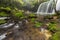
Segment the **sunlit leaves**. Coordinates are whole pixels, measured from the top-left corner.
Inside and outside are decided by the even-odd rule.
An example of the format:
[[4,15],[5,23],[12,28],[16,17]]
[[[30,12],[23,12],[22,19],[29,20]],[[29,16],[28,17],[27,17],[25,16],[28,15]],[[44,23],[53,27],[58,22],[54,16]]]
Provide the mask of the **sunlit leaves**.
[[11,9],[9,7],[3,8],[5,7],[0,7],[0,16],[9,16],[6,11],[10,11]]
[[4,8],[7,10],[11,10],[11,8],[9,7]]
[[11,8],[9,7],[0,7],[0,9],[3,9],[9,11],[7,10],[11,10]]

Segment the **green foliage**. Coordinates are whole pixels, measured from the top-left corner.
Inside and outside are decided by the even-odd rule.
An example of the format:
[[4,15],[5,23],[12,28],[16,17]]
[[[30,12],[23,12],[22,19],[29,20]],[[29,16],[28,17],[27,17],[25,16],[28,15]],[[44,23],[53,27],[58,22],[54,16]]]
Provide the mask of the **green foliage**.
[[42,23],[40,22],[36,22],[35,25],[35,27],[41,27]]
[[17,10],[13,10],[12,13],[12,15],[15,15],[13,16],[21,20],[25,18],[26,17],[22,11]]
[[35,18],[31,18],[31,22],[35,22]]
[[23,5],[24,4],[23,0],[18,0],[18,2],[19,2]]
[[12,9],[9,7],[0,7],[0,9],[3,9],[8,11]]
[[31,18],[31,22],[35,22],[36,20],[36,15],[33,13],[31,13],[31,15],[30,13],[28,17]]
[[49,30],[53,30],[51,31],[56,30],[57,30],[57,23],[53,22],[50,22],[49,25]]
[[0,25],[5,23],[7,21],[3,20],[0,20]]
[[52,40],[60,40],[60,32],[56,32],[52,37]]
[[[9,16],[6,11],[10,11],[11,10],[10,7],[6,7],[5,9],[4,7],[0,7],[0,9],[1,11],[0,11],[0,16]],[[5,10],[6,10],[6,11]]]
[[5,16],[4,17],[9,15],[4,12],[0,12],[0,17],[1,17]]
[[23,13],[20,11],[21,12],[16,12],[14,15],[17,17],[23,17]]
[[34,17],[37,16],[33,13],[29,14],[30,17]]

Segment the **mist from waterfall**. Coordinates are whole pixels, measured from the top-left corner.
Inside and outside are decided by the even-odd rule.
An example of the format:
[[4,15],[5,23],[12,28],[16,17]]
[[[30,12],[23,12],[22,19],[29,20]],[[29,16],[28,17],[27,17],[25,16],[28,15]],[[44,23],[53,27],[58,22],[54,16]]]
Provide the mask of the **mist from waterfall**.
[[53,0],[51,0],[40,4],[37,11],[37,14],[43,14],[41,15],[50,14],[55,14],[55,12],[53,8]]

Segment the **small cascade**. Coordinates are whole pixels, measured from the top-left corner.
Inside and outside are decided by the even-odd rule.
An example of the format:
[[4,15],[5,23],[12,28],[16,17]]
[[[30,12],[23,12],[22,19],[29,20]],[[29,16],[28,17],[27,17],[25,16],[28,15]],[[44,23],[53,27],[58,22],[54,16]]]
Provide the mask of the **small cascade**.
[[37,13],[40,12],[46,12],[48,2],[44,2],[43,4],[42,2],[38,9]]
[[11,18],[9,17],[0,17],[0,20],[7,19]]
[[53,0],[50,0],[47,6],[47,8],[46,12],[49,13],[53,12],[53,7],[52,3],[53,5]]
[[7,33],[3,33],[5,34],[0,35],[0,40],[4,40],[2,39],[6,38]]
[[60,11],[60,0],[56,0],[56,11]]
[[55,14],[55,12],[53,8],[53,0],[51,0],[40,4],[37,11],[37,14],[43,14],[41,15],[50,14]]
[[15,24],[13,23],[8,23],[10,24],[6,23],[1,25],[0,24],[0,28],[8,28],[12,26],[13,25]]

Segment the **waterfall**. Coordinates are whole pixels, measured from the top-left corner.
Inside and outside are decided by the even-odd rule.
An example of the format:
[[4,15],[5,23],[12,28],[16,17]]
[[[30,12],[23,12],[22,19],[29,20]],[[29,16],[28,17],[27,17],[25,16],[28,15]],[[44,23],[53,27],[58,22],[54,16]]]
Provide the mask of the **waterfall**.
[[37,14],[43,14],[41,15],[50,14],[55,14],[55,12],[53,8],[53,0],[51,0],[40,4],[37,11]]
[[42,2],[38,8],[37,13],[44,12],[46,12],[48,2],[44,2],[43,4]]
[[52,4],[53,0],[50,0],[47,6],[47,8],[46,12],[51,13],[53,10],[53,6],[52,8],[53,5]]
[[55,0],[57,1],[56,4],[56,11],[60,11],[60,0]]

